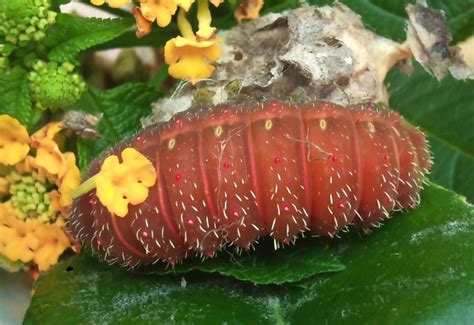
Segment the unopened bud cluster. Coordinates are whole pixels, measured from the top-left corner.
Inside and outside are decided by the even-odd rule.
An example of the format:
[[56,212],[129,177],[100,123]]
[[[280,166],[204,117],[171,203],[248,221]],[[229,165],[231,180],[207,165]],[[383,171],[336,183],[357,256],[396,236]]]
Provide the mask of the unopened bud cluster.
[[36,219],[44,223],[51,222],[55,215],[54,210],[51,205],[51,198],[48,191],[48,185],[37,180],[30,175],[28,176],[22,176],[16,173],[10,174],[11,182],[9,189],[12,205],[15,211],[15,215],[21,220],[32,219]]
[[49,10],[51,6],[49,0],[2,0],[0,3],[0,34],[5,36],[5,40],[10,43],[17,44],[24,47],[29,41],[34,40],[38,41],[44,37],[46,28],[55,22],[56,13]]
[[33,66],[33,70],[28,74],[30,96],[38,108],[44,110],[49,109],[53,111],[64,108],[75,103],[80,97],[86,86],[82,78],[79,74],[73,72],[75,67],[72,63],[66,62],[59,64],[55,62],[51,62],[47,63],[43,61],[37,61]]

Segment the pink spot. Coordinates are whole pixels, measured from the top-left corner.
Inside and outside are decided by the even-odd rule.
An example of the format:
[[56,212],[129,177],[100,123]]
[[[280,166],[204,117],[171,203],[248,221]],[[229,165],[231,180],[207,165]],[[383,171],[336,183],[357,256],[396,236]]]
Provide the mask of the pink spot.
[[189,217],[188,217],[186,222],[187,224],[192,226],[194,223],[194,221]]
[[384,160],[387,161],[389,157],[387,156],[389,155],[384,155]]
[[89,204],[94,205],[98,204],[97,203],[97,197],[95,196],[91,197],[89,200]]
[[98,246],[100,246],[104,243],[99,239],[97,239],[97,242],[96,240]]
[[224,109],[223,112],[224,115],[227,115],[231,112],[227,109]]
[[330,107],[329,103],[325,103],[324,102],[323,107],[327,109],[328,108]]
[[231,166],[232,165],[228,162],[224,162],[223,165],[224,168],[230,168]]
[[143,237],[148,237],[148,232],[147,231],[143,231],[142,233]]
[[275,108],[279,105],[275,102],[272,102],[271,105],[272,108]]
[[345,207],[344,202],[343,204],[342,202],[338,204],[338,207],[342,209]]
[[182,177],[183,176],[179,173],[176,173],[175,178],[175,179],[179,181]]
[[141,141],[142,139],[142,137],[141,136],[137,136],[136,139],[137,141]]
[[331,156],[331,160],[332,162],[336,162],[337,160],[336,156],[332,155],[334,156]]
[[177,124],[180,128],[182,125],[182,120],[181,119],[177,119],[175,123],[176,123],[176,126]]
[[173,266],[175,265],[176,261],[172,258],[168,258],[168,263]]
[[237,210],[233,210],[232,215],[236,217],[240,216],[239,215],[238,211]]
[[289,211],[289,208],[288,204],[284,204],[283,203],[282,208],[284,211]]
[[288,239],[284,239],[282,242],[283,244],[288,245],[289,244],[289,240]]
[[275,163],[280,163],[281,162],[281,158],[279,157],[275,157],[274,160]]

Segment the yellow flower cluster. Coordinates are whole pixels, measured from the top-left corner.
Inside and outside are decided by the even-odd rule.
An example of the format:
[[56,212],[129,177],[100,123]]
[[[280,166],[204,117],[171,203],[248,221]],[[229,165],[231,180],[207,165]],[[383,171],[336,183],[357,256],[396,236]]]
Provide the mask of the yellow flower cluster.
[[[137,35],[142,36],[152,30],[150,24],[155,21],[159,27],[165,27],[170,24],[172,18],[178,11],[178,27],[182,35],[169,40],[165,46],[165,62],[170,65],[169,70],[169,74],[176,78],[187,80],[194,84],[200,80],[209,78],[216,68],[210,63],[217,61],[221,54],[221,50],[217,45],[220,41],[216,36],[216,29],[211,26],[212,19],[209,7],[209,1],[217,8],[224,0],[144,0],[140,2],[140,7],[134,13],[138,27]],[[198,31],[194,33],[191,25],[185,15],[196,1],[197,7]],[[108,3],[110,7],[118,7],[131,2],[126,0],[109,0]],[[102,5],[105,0],[90,0],[95,5]]]
[[74,154],[70,152],[63,153],[60,149],[61,137],[61,128],[59,123],[50,123],[37,132],[30,136],[25,128],[15,119],[7,115],[0,115],[0,255],[6,256],[9,260],[36,264],[40,270],[45,270],[56,263],[62,252],[70,246],[69,238],[63,230],[63,226],[72,202],[72,190],[80,184],[80,174]]
[[128,212],[128,204],[137,205],[142,203],[147,199],[149,191],[148,188],[155,184],[157,177],[156,171],[151,161],[134,148],[126,148],[121,152],[122,163],[116,155],[112,155],[106,158],[103,163],[100,172],[90,178],[74,191],[73,195],[76,197],[86,193],[94,188],[100,201],[110,212],[119,217],[125,217]]
[[24,263],[28,263],[32,262],[36,264],[40,271],[46,270],[53,265],[57,263],[58,258],[70,245],[70,240],[63,230],[63,221],[59,220],[54,224],[45,224],[37,220],[31,220],[27,222],[17,219],[3,203],[0,207],[0,253],[12,261],[20,261]]

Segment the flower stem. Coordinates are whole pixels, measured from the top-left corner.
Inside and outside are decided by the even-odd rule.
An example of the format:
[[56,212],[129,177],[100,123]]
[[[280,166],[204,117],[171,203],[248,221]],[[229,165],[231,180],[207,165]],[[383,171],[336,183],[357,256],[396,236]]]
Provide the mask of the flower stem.
[[98,175],[96,174],[88,179],[72,191],[72,196],[74,199],[79,197],[96,188],[96,179]]
[[187,19],[186,16],[186,12],[181,8],[180,7],[178,14],[177,20],[178,24],[178,27],[183,37],[194,40],[195,36],[190,23]]
[[209,7],[209,1],[207,0],[198,0],[197,4],[198,8],[197,14],[198,22],[198,29],[199,27],[198,35],[205,38],[209,38],[213,35],[200,35],[201,33],[208,34],[212,31],[210,26],[212,19],[211,13]]

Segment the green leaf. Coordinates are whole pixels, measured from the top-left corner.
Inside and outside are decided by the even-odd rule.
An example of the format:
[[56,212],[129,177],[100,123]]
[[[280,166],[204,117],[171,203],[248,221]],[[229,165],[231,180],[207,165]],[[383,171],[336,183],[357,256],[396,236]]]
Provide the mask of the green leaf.
[[80,52],[97,45],[111,40],[130,30],[134,24],[133,18],[121,19],[109,19],[87,18],[79,17],[68,14],[59,14],[56,19],[56,23],[49,28],[47,32],[47,36],[44,41],[45,45],[51,49],[47,57],[53,61],[63,62],[74,59]]
[[107,91],[101,91],[90,88],[82,97],[80,101],[74,105],[76,109],[92,114],[102,114],[102,118],[98,125],[98,129],[102,137],[99,141],[87,139],[79,139],[78,144],[78,154],[80,168],[84,171],[88,168],[90,161],[107,148],[115,144],[140,129],[140,119],[150,114],[151,110],[151,104],[163,95],[153,87],[145,84],[134,83],[128,83]]
[[17,67],[7,74],[0,75],[0,114],[7,114],[19,120],[22,125],[31,130],[31,129],[41,115],[41,112],[34,109],[28,95],[28,87],[27,72],[19,67]]
[[309,241],[299,240],[297,245],[275,251],[272,240],[266,240],[263,244],[259,244],[256,252],[244,252],[240,255],[235,255],[228,251],[224,252],[215,258],[204,261],[196,259],[189,261],[185,261],[184,264],[175,266],[173,269],[168,268],[163,271],[153,270],[149,273],[158,274],[181,273],[186,273],[192,270],[197,270],[207,272],[215,272],[232,277],[236,279],[262,285],[269,284],[281,284],[295,282],[302,280],[314,275],[323,273],[336,272],[344,270],[344,265],[339,262],[325,246],[315,246],[314,241]]
[[[346,267],[344,271],[315,277],[297,286],[257,286],[212,274],[193,273],[178,277],[149,275],[121,270],[116,267],[109,267],[85,255],[77,256],[60,264],[40,277],[36,284],[34,297],[25,319],[25,324],[68,322],[107,323],[153,322],[158,323],[261,323],[265,324],[286,323],[421,323],[468,323],[473,318],[474,285],[474,207],[465,203],[458,195],[429,183],[422,194],[422,203],[418,208],[407,213],[398,213],[381,228],[368,235],[361,235],[354,229],[340,240],[327,240],[333,253],[337,253]],[[313,239],[315,250],[321,249],[321,240]]]
[[411,123],[420,127],[428,136],[434,156],[434,161],[431,180],[465,195],[470,201],[474,202],[474,147],[474,133],[472,129],[474,122],[474,80],[460,81],[448,77],[439,82],[425,72],[420,66],[416,64],[413,76],[408,76],[398,71],[392,71],[386,81],[390,95],[390,107],[398,111]]
[[474,316],[474,235],[474,206],[465,203],[462,197],[430,183],[423,193],[421,206],[410,213],[397,215],[380,229],[369,236],[362,239],[352,233],[350,237],[342,240],[335,247],[342,251],[340,258],[346,266],[346,270],[335,274],[311,285],[298,296],[290,296],[289,305],[297,308],[289,314],[294,323],[327,323],[412,324],[416,323],[451,324],[470,323]]
[[[209,322],[214,324],[226,319],[232,322],[252,324],[256,322],[268,323],[276,320],[274,308],[278,307],[276,299],[245,285],[221,278],[188,275],[185,279],[168,276],[152,276],[128,272],[104,265],[89,257],[79,256],[70,259],[67,263],[62,263],[49,272],[37,283],[32,303],[25,317],[24,324],[37,324],[62,322],[75,324],[80,323],[122,324],[135,323],[182,323],[189,324]],[[244,293],[242,287],[248,288],[249,292],[254,292],[253,297]]]

